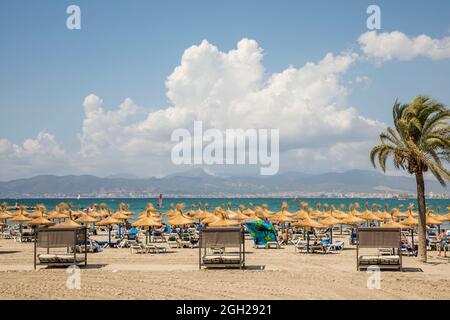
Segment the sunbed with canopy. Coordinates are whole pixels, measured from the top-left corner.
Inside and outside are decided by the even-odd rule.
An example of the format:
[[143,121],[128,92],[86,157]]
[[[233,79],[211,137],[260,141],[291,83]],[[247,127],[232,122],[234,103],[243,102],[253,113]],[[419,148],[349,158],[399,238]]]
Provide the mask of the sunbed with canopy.
[[[239,267],[241,270],[245,265],[245,249],[244,230],[240,225],[239,227],[220,227],[216,228],[210,227],[203,229],[200,234],[199,245],[199,270],[202,266],[209,267]],[[231,248],[238,249],[238,252],[221,252],[218,254],[211,251],[216,248]]]
[[[77,265],[82,264],[87,265],[87,227],[69,228],[59,228],[51,227],[38,231],[35,236],[34,247],[34,268],[35,270],[39,260],[39,265],[48,265],[52,266],[61,265]],[[49,249],[54,249],[57,248],[66,248],[66,253],[57,253],[51,254]],[[84,254],[77,255],[77,246],[84,246]],[[46,254],[38,254],[38,248],[46,248]]]

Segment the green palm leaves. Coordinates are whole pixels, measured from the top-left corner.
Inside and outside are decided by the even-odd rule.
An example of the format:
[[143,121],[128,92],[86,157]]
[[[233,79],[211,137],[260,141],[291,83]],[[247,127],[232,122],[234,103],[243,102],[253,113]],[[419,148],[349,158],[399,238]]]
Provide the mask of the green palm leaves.
[[400,104],[397,100],[394,104],[393,111],[394,128],[387,128],[386,132],[380,133],[380,139],[381,143],[373,147],[370,153],[370,159],[375,168],[377,161],[382,170],[386,172],[386,163],[388,158],[392,157],[394,168],[407,170],[409,174],[421,173],[430,171],[443,186],[450,180],[450,173],[443,164],[450,160],[450,111],[442,104],[425,96],[418,96],[409,104]]

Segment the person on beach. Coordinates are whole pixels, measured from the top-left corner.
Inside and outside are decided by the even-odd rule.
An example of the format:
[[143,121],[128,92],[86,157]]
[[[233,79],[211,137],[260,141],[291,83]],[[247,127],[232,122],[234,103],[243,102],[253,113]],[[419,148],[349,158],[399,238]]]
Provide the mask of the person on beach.
[[446,257],[446,253],[447,241],[448,236],[446,230],[444,229],[442,229],[440,234],[437,237],[437,239],[439,243],[439,256],[440,256],[442,251],[444,251],[444,257]]

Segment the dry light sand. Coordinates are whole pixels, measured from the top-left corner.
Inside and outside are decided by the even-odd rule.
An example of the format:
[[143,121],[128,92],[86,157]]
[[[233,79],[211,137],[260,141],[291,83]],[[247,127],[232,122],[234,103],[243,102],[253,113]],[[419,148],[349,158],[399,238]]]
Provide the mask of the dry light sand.
[[37,271],[33,271],[33,243],[17,243],[11,240],[0,240],[0,299],[220,299],[224,300],[235,299],[450,299],[450,258],[438,257],[436,252],[429,252],[429,263],[425,264],[418,263],[417,258],[404,257],[405,272],[386,271],[381,273],[381,289],[367,289],[368,274],[363,271],[356,271],[355,263],[356,250],[348,245],[344,251],[327,255],[319,254],[307,255],[295,252],[293,246],[286,246],[278,250],[253,249],[251,241],[246,242],[248,270],[198,270],[198,249],[170,249],[171,252],[163,254],[131,254],[129,249],[105,249],[102,253],[89,254],[88,259],[89,267],[81,269],[81,289],[66,289],[67,276],[65,268],[54,268],[38,267]]

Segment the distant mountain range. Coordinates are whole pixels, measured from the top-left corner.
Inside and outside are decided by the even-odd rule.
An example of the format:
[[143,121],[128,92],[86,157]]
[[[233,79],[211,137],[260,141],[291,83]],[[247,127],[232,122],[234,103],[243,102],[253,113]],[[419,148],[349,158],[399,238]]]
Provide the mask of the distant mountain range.
[[[197,168],[181,173],[172,174],[162,178],[149,178],[141,179],[126,175],[111,176],[103,178],[90,175],[71,175],[63,176],[43,175],[25,179],[21,179],[5,182],[0,182],[0,198],[67,197],[80,195],[84,197],[109,196],[124,197],[137,197],[160,193],[174,195],[218,196],[237,195],[273,195],[303,193],[404,193],[415,193],[416,189],[415,179],[411,177],[399,176],[386,176],[376,171],[353,170],[340,173],[334,172],[319,174],[308,174],[297,172],[287,172],[272,176],[255,176],[225,177],[210,175],[202,169]],[[441,187],[436,181],[427,180],[426,184],[427,192],[442,193],[448,192],[448,188]]]

